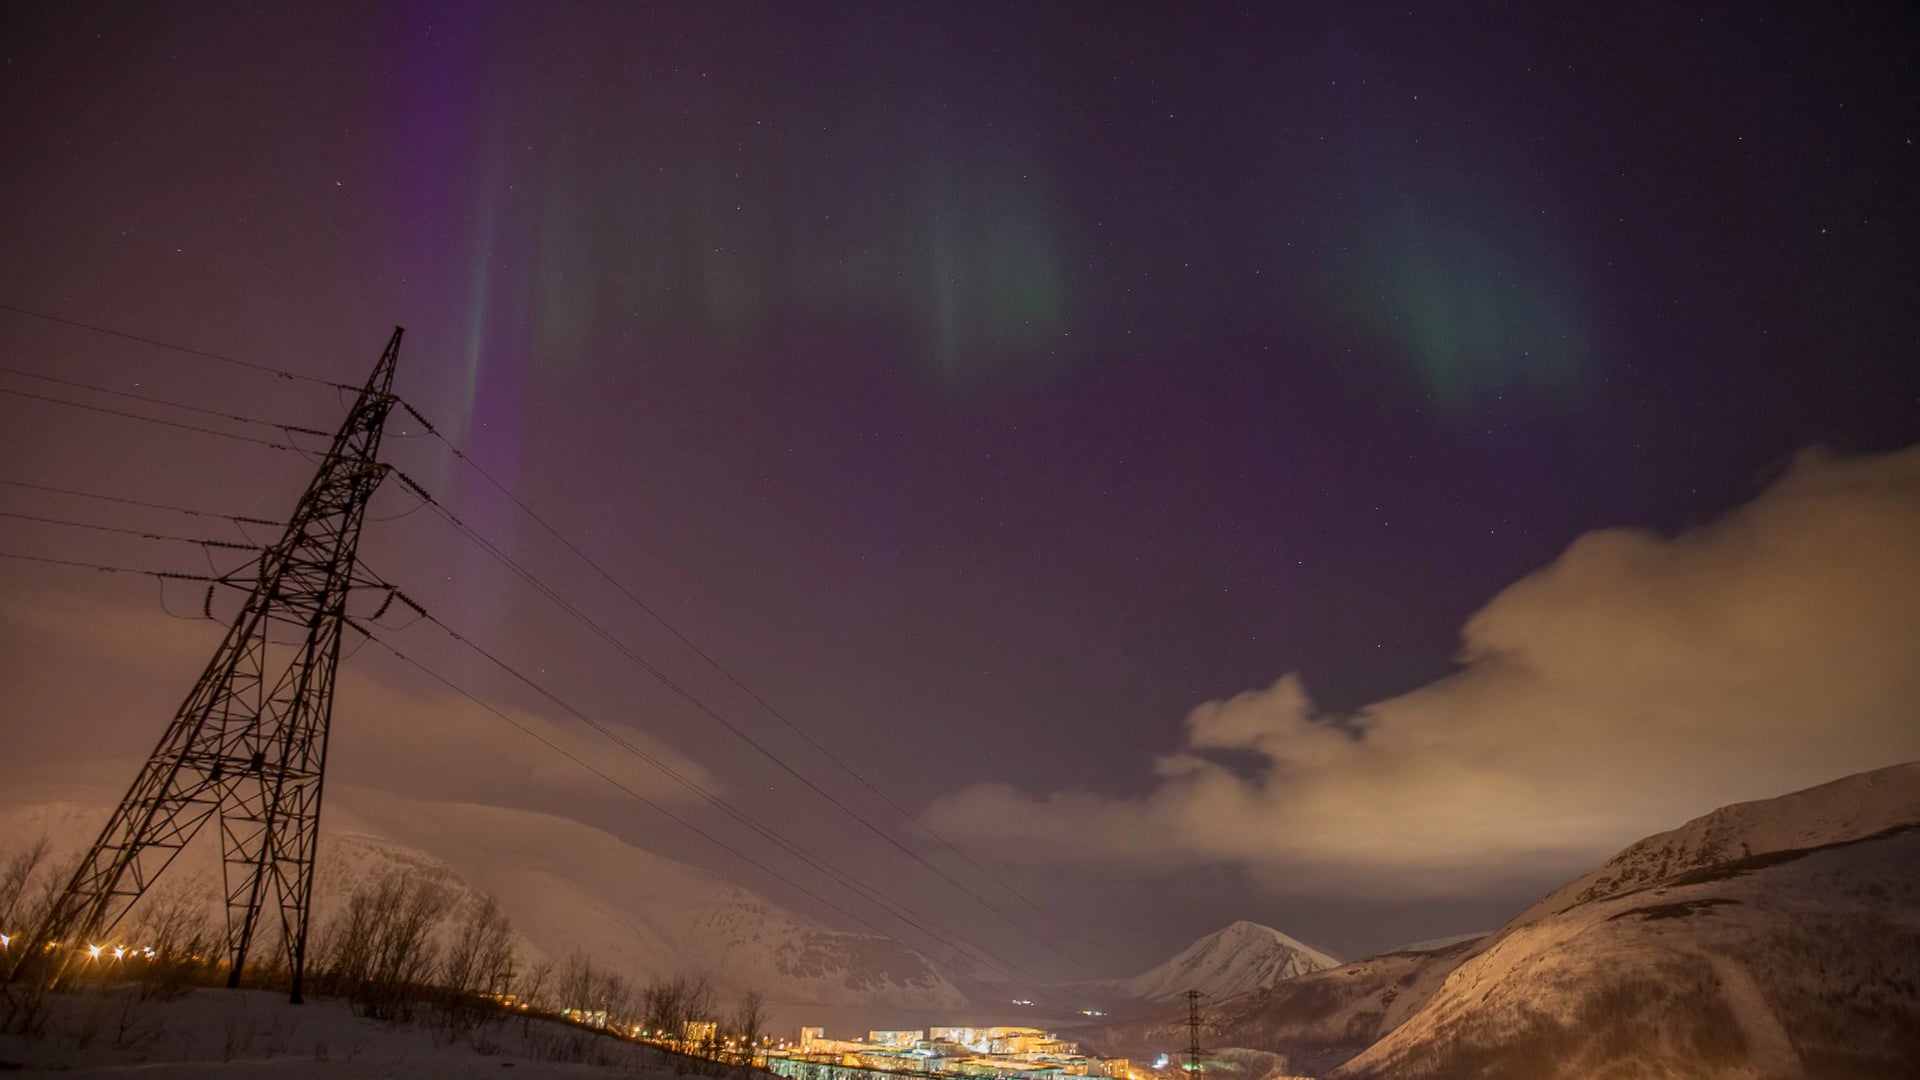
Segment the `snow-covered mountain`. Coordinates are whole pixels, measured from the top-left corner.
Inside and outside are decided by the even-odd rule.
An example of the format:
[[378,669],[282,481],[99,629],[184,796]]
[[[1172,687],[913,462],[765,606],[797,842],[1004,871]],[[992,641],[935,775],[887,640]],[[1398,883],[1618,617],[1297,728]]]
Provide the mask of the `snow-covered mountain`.
[[1551,1080],[1599,1075],[1911,1077],[1920,1056],[1920,762],[1858,775],[1780,798],[1730,806],[1628,847],[1602,867],[1551,894],[1475,947],[1406,1021],[1332,1074],[1345,1080],[1507,1075]]
[[[1425,943],[1295,978],[1206,1007],[1215,1051],[1244,1048],[1267,1055],[1267,1072],[1355,1080],[1411,1080],[1463,1076],[1539,1080],[1599,1076],[1911,1078],[1920,1050],[1920,762],[1857,775],[1778,798],[1729,806],[1629,846],[1598,869],[1562,886],[1491,935]],[[1105,1052],[1143,1057],[1179,1049],[1185,1029],[1162,1017],[1117,1020],[1083,1036]]]
[[1215,1001],[1337,965],[1339,961],[1270,927],[1242,920],[1202,937],[1170,959],[1138,975],[1112,984],[1114,989],[1130,997],[1146,1001],[1162,1001],[1198,989]]
[[[968,1002],[924,957],[889,938],[833,931],[701,870],[634,847],[616,837],[572,820],[523,810],[411,799],[383,792],[348,788],[331,793],[323,825],[320,878],[316,886],[316,931],[320,934],[357,885],[394,866],[424,876],[463,896],[491,895],[524,937],[530,960],[586,950],[594,964],[642,979],[683,972],[705,973],[726,992],[755,988],[775,1003],[796,1006],[867,1006],[954,1009]],[[74,854],[93,838],[109,809],[92,792],[80,797],[39,798],[0,811],[0,848],[46,834],[60,850]],[[210,831],[184,853],[163,881],[218,880],[218,849]]]

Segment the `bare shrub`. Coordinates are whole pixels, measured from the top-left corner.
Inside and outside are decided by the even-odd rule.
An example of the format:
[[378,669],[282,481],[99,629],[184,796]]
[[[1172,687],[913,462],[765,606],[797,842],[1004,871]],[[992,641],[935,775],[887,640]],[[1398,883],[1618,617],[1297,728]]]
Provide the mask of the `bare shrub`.
[[211,917],[215,894],[213,884],[204,878],[163,881],[156,883],[133,910],[125,937],[134,947],[121,967],[137,981],[141,1000],[170,1000],[184,995],[193,985],[210,981],[225,949],[224,934]]
[[162,1024],[146,1017],[143,1006],[148,997],[138,990],[132,992],[123,992],[113,1044],[118,1049],[126,1049],[147,1044],[158,1038]]
[[411,873],[391,870],[353,890],[345,911],[326,929],[320,950],[330,988],[345,995],[361,1015],[379,1019],[410,1020],[420,990],[436,967],[437,953],[434,936],[451,903],[445,888]]
[[243,1009],[229,1008],[222,1012],[222,1062],[229,1062],[251,1050],[255,1038],[258,1033],[257,1023],[254,1017]]
[[[1,1029],[32,1035],[42,1033],[47,1016],[48,996],[71,954],[70,927],[55,924],[54,915],[66,885],[79,865],[78,855],[57,865],[51,861],[44,837],[10,859],[0,871],[0,897],[10,921],[0,932],[8,935],[6,981],[0,988],[0,998],[7,1010]],[[82,967],[71,974],[82,978],[91,973]],[[61,947],[51,947],[50,942],[62,942]]]
[[440,1025],[451,1035],[463,1034],[501,1015],[501,1009],[495,998],[508,992],[512,981],[514,953],[518,938],[510,922],[491,897],[472,899],[462,910],[460,926],[439,967],[439,979],[441,990]]
[[489,996],[506,993],[510,979],[517,935],[510,921],[490,896],[469,901],[462,913],[460,927],[441,964],[441,985],[454,992]]
[[9,857],[0,867],[0,933],[6,933],[9,937],[24,940],[32,929],[33,918],[26,909],[32,886],[49,859],[49,841],[42,835],[25,849]]

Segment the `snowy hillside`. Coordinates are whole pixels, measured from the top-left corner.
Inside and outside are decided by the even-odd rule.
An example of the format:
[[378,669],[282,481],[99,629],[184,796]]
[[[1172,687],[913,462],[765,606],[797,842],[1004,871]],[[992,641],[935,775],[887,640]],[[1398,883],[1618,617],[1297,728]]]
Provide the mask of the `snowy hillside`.
[[[1598,1076],[1911,1078],[1920,1055],[1920,842],[1920,763],[1855,776],[1776,799],[1733,805],[1641,841],[1535,904],[1494,934],[1427,943],[1290,979],[1205,1009],[1212,1045],[1223,1054],[1240,1047],[1270,1056],[1269,1070],[1350,1080],[1414,1080],[1463,1076],[1541,1080]],[[1169,1015],[1110,1023],[1083,1035],[1106,1052],[1149,1058],[1184,1045],[1184,1027]]]
[[1868,837],[1920,821],[1920,761],[1850,776],[1783,796],[1722,807],[1676,828],[1635,842],[1594,871],[1568,883],[1528,909],[1509,924],[1510,929],[1562,911],[1574,905],[1622,894],[1689,870],[1770,853],[1808,849]]
[[1909,764],[1853,777],[1777,799],[1731,806],[1633,845],[1599,870],[1570,883],[1476,946],[1414,1015],[1332,1075],[1348,1080],[1460,1076],[1566,1078],[1600,1075],[1910,1077],[1920,1049],[1920,765]]
[[296,1078],[395,1078],[399,1080],[451,1080],[479,1075],[508,1075],[518,1080],[588,1080],[599,1076],[670,1080],[687,1072],[687,1061],[652,1047],[617,1039],[577,1026],[530,1016],[510,1017],[460,1034],[435,1026],[375,1021],[354,1016],[344,1001],[312,1000],[294,1007],[277,991],[199,989],[178,1000],[140,1000],[136,993],[91,992],[59,997],[45,1031],[36,1037],[0,1032],[0,1072],[81,1077],[139,1077],[143,1080],[192,1080],[212,1076],[240,1080],[292,1080]]
[[[1202,1007],[1210,1044],[1218,1055],[1265,1054],[1271,1058],[1260,1075],[1316,1075],[1350,1059],[1414,1013],[1468,952],[1470,941],[1421,952],[1401,951],[1299,975],[1225,1000],[1215,1000]],[[1104,1053],[1144,1060],[1178,1052],[1187,1041],[1184,1009],[1162,1008],[1157,1016],[1122,1019],[1082,1030],[1081,1037]]]
[[1115,984],[1116,989],[1133,998],[1149,1001],[1169,1000],[1196,988],[1216,1001],[1319,970],[1337,966],[1338,961],[1270,927],[1242,920],[1201,938],[1169,960],[1145,972]]
[[[798,1005],[958,1008],[967,1002],[922,956],[890,939],[830,930],[703,871],[636,848],[607,833],[565,818],[502,808],[417,800],[350,787],[332,794],[323,823],[320,878],[316,888],[316,932],[323,930],[356,884],[398,865],[467,895],[490,894],[527,940],[529,957],[559,957],[577,948],[586,950],[594,962],[641,979],[682,972],[707,974],[727,994],[752,987],[773,1002]],[[0,836],[23,843],[44,833],[69,853],[89,842],[108,812],[101,801],[68,799],[20,803],[0,814]],[[162,882],[218,881],[218,854],[210,832],[188,849]]]

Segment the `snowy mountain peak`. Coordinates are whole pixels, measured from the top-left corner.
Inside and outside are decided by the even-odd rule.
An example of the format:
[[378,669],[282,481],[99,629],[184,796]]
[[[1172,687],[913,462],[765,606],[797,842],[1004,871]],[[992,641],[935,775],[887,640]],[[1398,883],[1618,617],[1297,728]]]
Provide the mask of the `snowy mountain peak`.
[[1242,919],[1201,938],[1168,961],[1118,984],[1118,988],[1131,996],[1150,1001],[1172,998],[1194,988],[1218,999],[1273,985],[1289,978],[1337,966],[1339,961],[1272,928]]

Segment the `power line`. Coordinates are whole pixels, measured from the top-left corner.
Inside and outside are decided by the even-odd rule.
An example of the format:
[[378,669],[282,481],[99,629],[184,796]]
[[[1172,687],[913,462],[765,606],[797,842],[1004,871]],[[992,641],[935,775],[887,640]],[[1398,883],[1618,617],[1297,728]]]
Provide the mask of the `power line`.
[[27,371],[9,366],[0,366],[0,371],[20,377],[29,378],[93,392],[112,395],[217,417],[237,422],[257,425],[288,432],[330,438],[332,433],[308,427],[262,420],[171,400],[153,395],[143,394]]
[[80,321],[1,302],[0,309],[16,314],[136,342],[156,347],[255,370],[284,379],[301,381],[319,385],[357,391],[357,387],[254,362]]
[[1080,967],[1079,960],[1020,919],[1013,916],[909,848],[776,755],[630,647],[465,522],[439,504],[425,489],[405,474],[396,470],[394,476],[423,499],[426,505],[463,536],[501,564],[668,689],[866,829],[986,909]]
[[255,551],[262,550],[258,545],[124,528],[6,511],[0,511],[0,517],[22,520],[43,524],[79,528],[131,536],[146,540],[180,542],[212,548]]
[[700,785],[565,700],[430,613],[425,613],[425,618],[458,642],[513,678],[711,805],[809,866],[931,938],[967,954],[1002,976],[1044,998],[1036,977],[1018,965],[998,959],[979,946],[972,945],[925,916],[920,916],[860,881],[839,874],[823,860],[714,793]]
[[[1031,927],[998,907],[866,819],[725,719],[623,644],[469,527],[435,503],[418,486],[410,483],[440,515],[577,619],[594,630],[680,696],[873,833],[1009,923],[1079,966],[1079,960]],[[434,436],[588,565],[756,703],[931,838],[1038,913],[1046,914],[1038,905],[987,870],[892,799],[794,723],[646,604],[432,426],[421,413],[403,401],[402,405]],[[349,385],[0,302],[0,310],[227,363],[278,376],[346,390],[358,389]],[[300,453],[301,447],[174,421],[0,387],[0,393]],[[8,368],[13,374],[194,411],[288,432],[326,435],[309,428],[276,423]],[[24,556],[12,556],[67,565],[92,565]]]
[[208,575],[181,573],[103,564],[74,560],[28,555],[19,553],[0,551],[0,557],[14,560],[95,570],[100,572],[136,575],[164,579],[201,581],[215,583],[225,583],[225,579]]
[[[586,565],[707,664],[779,722],[924,834],[1045,919],[1052,917],[1021,892],[987,869],[920,819],[807,732],[689,637],[563,534],[436,428],[418,409],[402,398],[398,404],[432,436]],[[1068,960],[1079,963],[1068,954]]]
[[164,426],[241,441],[280,450],[299,450],[294,446],[270,441],[242,434],[214,429],[78,402],[8,388],[0,387],[0,393]]
[[[1051,918],[1036,903],[986,868],[926,824],[809,734],[632,592],[439,431],[416,409],[404,400],[399,403],[431,434],[575,555],[754,702],[924,834],[1042,917]],[[353,391],[356,387],[238,358],[1,302],[0,310],[238,366],[289,379]],[[991,904],[850,809],[748,738],[748,743],[888,841],[1002,917],[1079,966],[1079,960],[1030,927]],[[206,428],[16,391],[0,390],[14,395],[298,452],[298,447]],[[311,429],[256,420],[151,397],[7,369],[18,374],[182,408],[287,431],[326,435]]]
[[402,652],[389,642],[350,620],[349,624],[366,638],[400,660],[462,697],[663,816],[754,868],[879,935],[898,941],[870,922],[757,860],[643,795],[585,760],[574,754],[412,657]]
[[279,527],[286,523],[262,518],[213,512],[174,505],[36,483],[0,478],[0,484],[13,487],[168,511],[193,516],[218,518],[238,523],[253,524]]

